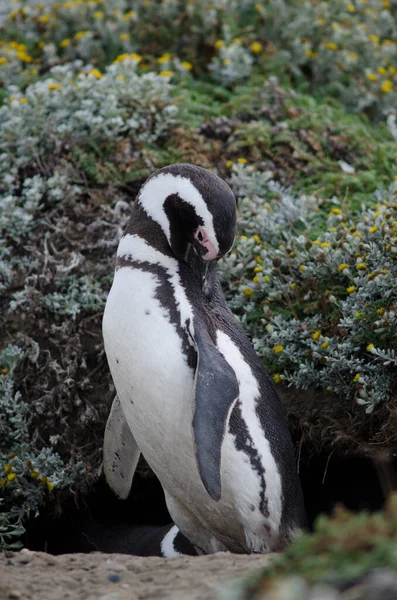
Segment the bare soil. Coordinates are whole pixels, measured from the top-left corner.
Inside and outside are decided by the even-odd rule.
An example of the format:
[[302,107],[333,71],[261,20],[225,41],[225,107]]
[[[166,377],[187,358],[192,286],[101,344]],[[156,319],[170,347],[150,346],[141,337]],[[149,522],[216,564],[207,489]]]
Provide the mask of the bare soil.
[[33,552],[25,549],[8,557],[0,554],[0,600],[146,600],[159,599],[188,600],[206,600],[214,599],[218,588],[254,570],[267,566],[273,555],[238,555],[227,553],[195,557],[186,556],[167,559],[152,557],[147,558],[118,554],[91,553],[87,554],[67,554],[56,556],[40,552]]

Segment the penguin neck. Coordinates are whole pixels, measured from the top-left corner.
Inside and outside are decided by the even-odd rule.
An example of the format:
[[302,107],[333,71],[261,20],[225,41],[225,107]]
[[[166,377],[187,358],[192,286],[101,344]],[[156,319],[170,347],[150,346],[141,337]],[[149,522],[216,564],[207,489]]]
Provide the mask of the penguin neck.
[[175,258],[173,253],[169,245],[166,235],[160,225],[149,216],[140,204],[137,201],[133,206],[130,218],[125,228],[124,235],[136,235],[143,239],[153,248],[165,255]]
[[216,267],[217,261],[206,261],[204,260],[196,254],[192,247],[190,247],[183,267],[182,268],[186,278],[193,284],[195,288],[199,287],[202,293],[203,293],[207,300],[211,300],[212,296],[213,296],[217,280],[217,274]]

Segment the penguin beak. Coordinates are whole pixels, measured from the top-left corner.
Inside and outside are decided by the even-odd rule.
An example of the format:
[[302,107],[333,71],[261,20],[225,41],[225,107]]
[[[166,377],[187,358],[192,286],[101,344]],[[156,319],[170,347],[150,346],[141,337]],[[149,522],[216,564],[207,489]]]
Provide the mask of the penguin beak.
[[208,237],[204,227],[198,227],[194,233],[195,246],[203,260],[208,261],[214,260],[218,258],[218,250],[213,242]]

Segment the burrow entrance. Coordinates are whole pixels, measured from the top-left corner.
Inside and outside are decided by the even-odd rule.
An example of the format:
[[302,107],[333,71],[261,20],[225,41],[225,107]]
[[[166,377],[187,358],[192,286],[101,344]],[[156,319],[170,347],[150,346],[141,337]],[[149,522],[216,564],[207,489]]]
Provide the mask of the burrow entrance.
[[[163,492],[160,484],[154,475],[147,471],[136,473],[129,498],[124,501],[117,500],[103,479],[98,482],[90,494],[77,503],[70,501],[63,506],[60,518],[48,513],[28,522],[24,544],[27,548],[57,554],[73,552],[89,552],[94,551],[117,552],[123,537],[134,534],[135,526],[160,526],[171,522],[165,503]],[[360,456],[342,456],[335,454],[312,454],[308,449],[302,448],[300,454],[300,475],[310,528],[318,514],[330,514],[335,504],[341,503],[351,510],[357,511],[365,509],[371,511],[381,508],[387,496],[393,489],[397,489],[397,459],[382,462]]]

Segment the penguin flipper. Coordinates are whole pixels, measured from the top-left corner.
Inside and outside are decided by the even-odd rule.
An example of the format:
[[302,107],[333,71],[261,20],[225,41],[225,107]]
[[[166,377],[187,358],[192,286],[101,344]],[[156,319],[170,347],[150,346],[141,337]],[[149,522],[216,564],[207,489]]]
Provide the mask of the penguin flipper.
[[221,496],[221,479],[220,475],[221,459],[221,448],[231,410],[239,396],[239,385],[234,371],[209,337],[195,331],[194,339],[198,356],[195,379],[193,427],[197,461],[200,475],[205,488],[209,494],[217,502]]
[[116,495],[122,499],[126,499],[129,494],[133,477],[140,455],[140,451],[133,436],[125,418],[119,398],[116,396],[113,402],[112,407],[107,422],[105,430],[103,452],[103,467],[106,480],[108,484]]

